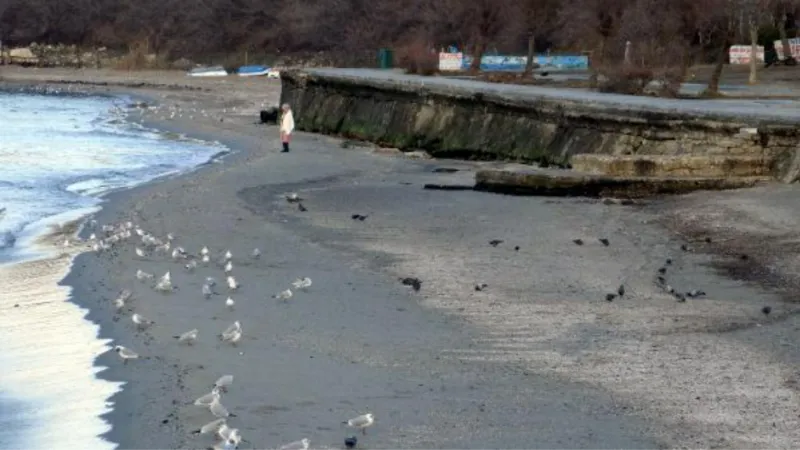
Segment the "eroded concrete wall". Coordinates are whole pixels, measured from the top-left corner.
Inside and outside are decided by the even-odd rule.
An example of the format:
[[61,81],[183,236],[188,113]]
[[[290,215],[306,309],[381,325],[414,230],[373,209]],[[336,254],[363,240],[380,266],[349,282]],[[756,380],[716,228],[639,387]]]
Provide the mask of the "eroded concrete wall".
[[711,114],[690,114],[658,110],[627,109],[623,106],[606,106],[591,102],[516,97],[492,91],[490,84],[485,93],[476,88],[448,87],[441,83],[429,86],[424,82],[414,83],[340,75],[333,76],[313,72],[292,71],[282,73],[282,101],[292,104],[298,129],[365,140],[405,150],[424,149],[434,156],[479,159],[500,159],[568,165],[572,154],[630,155],[713,156],[762,158],[773,176],[792,182],[797,175],[795,152],[800,142],[800,134],[794,125],[784,120],[771,122],[715,116]]

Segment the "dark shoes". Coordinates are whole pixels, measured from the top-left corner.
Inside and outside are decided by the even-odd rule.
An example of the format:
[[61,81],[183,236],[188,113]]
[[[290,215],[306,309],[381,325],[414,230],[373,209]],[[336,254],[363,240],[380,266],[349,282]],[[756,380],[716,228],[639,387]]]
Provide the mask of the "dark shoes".
[[290,152],[289,151],[289,144],[287,143],[283,143],[283,148],[281,152],[284,153]]

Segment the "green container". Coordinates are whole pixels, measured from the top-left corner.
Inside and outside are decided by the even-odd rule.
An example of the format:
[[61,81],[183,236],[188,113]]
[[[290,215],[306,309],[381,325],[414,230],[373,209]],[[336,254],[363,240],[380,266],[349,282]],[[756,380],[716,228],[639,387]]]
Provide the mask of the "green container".
[[379,49],[378,56],[378,67],[382,69],[391,69],[393,65],[393,53],[391,49],[385,48],[381,48],[383,49]]

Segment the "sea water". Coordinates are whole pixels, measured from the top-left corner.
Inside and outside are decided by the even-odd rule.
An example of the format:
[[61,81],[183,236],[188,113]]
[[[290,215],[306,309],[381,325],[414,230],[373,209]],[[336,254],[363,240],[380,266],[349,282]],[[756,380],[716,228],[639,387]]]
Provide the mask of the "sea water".
[[0,289],[0,449],[114,449],[116,445],[101,438],[111,427],[100,417],[114,407],[108,399],[123,386],[95,377],[104,368],[94,366],[95,357],[111,348],[108,341],[98,339],[98,327],[84,318],[86,311],[69,301],[71,289],[57,284],[68,272],[75,254],[37,245],[37,237],[52,230],[53,225],[76,219],[101,207],[101,195],[112,190],[133,186],[160,176],[184,172],[225,151],[223,147],[163,134],[125,121],[124,112],[129,99],[108,97],[39,95],[0,92]]

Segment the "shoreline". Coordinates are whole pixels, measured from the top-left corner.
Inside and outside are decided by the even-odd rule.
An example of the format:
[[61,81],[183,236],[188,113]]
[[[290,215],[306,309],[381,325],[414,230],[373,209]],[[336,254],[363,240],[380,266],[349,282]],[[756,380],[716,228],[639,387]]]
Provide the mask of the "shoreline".
[[[258,134],[277,141],[275,130],[265,127],[253,130],[245,115],[221,122],[159,121],[145,112],[143,122],[202,139],[211,135],[233,150],[218,164],[207,164],[190,172],[108,194],[97,217],[104,223],[134,216],[158,234],[174,231],[193,253],[206,241],[244,256],[255,245],[264,251],[264,263],[240,261],[244,290],[234,314],[214,310],[217,320],[191,316],[206,325],[206,339],[238,315],[255,340],[243,343],[241,351],[258,355],[245,366],[226,348],[210,348],[220,361],[209,361],[197,350],[176,349],[166,338],[184,328],[137,333],[110,314],[108,302],[131,277],[128,253],[112,259],[80,254],[65,281],[105,336],[150,356],[124,368],[110,354],[97,359],[109,368],[97,376],[135,380],[113,397],[117,406],[107,417],[114,426],[107,436],[123,448],[180,448],[204,446],[186,433],[211,419],[184,403],[200,395],[224,368],[236,371],[237,380],[225,405],[240,416],[236,424],[257,448],[274,447],[309,435],[313,445],[336,446],[345,434],[335,423],[367,408],[378,415],[375,438],[365,437],[363,448],[420,447],[559,447],[783,446],[793,438],[793,419],[777,408],[775,396],[795,397],[763,371],[777,367],[750,352],[762,344],[753,336],[735,337],[742,349],[732,355],[726,335],[709,334],[731,322],[771,325],[757,314],[764,301],[780,305],[769,293],[723,280],[702,267],[710,259],[702,253],[681,255],[668,229],[642,223],[687,202],[676,198],[642,211],[572,199],[513,199],[474,193],[433,193],[407,189],[403,183],[419,184],[435,176],[429,172],[439,161],[412,161],[339,149],[334,139],[299,132],[291,155],[267,154]],[[751,359],[750,372],[773,392],[767,396],[747,379],[741,386],[751,390],[742,397],[758,403],[734,432],[729,414],[741,399],[724,397],[699,404],[667,397],[678,392],[714,399],[704,382],[742,376],[735,359]],[[692,304],[689,312],[678,312],[646,279],[669,254],[680,268],[676,281],[715,290],[715,298]],[[215,308],[199,297],[199,283],[172,269],[190,295],[174,295],[171,302],[154,302],[141,292],[145,316],[188,329],[189,304]],[[289,305],[274,304],[268,297],[294,278],[310,273],[315,288]],[[633,291],[630,301],[586,303],[586,298],[600,297],[622,280]],[[593,245],[572,248],[570,239],[602,234],[612,237],[610,253]],[[280,194],[295,191],[310,198],[308,215],[288,209]],[[407,293],[394,276],[418,276],[425,281],[420,294]],[[753,419],[771,415],[784,418],[770,439]],[[479,247],[493,237],[520,243],[520,251]],[[465,176],[478,164],[447,161],[462,171],[452,178]],[[539,237],[511,225],[536,223]],[[491,286],[485,294],[473,292],[472,284],[483,280]],[[648,364],[650,358],[674,365],[674,372]],[[349,219],[351,213],[369,214],[363,226]],[[147,262],[158,274],[169,266],[160,260]],[[641,391],[640,372],[647,374],[650,392]],[[631,381],[619,386],[612,377],[621,373]],[[553,314],[565,298],[571,310]],[[524,417],[509,421],[509,407]],[[704,409],[718,401],[724,412]],[[358,334],[341,334],[339,323]],[[321,380],[315,372],[325,373],[336,382]],[[256,328],[252,321],[265,321],[266,329]],[[674,379],[665,385],[661,371]],[[681,316],[679,328],[668,322]]]

